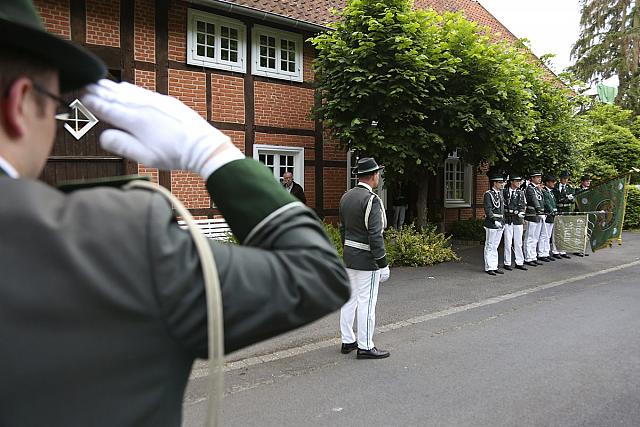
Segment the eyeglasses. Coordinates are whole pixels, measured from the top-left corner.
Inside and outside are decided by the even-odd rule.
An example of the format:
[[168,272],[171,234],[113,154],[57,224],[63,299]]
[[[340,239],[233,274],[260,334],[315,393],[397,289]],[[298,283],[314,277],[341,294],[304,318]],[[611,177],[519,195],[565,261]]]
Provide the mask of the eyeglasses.
[[55,101],[58,105],[58,109],[62,111],[61,113],[56,115],[56,119],[64,121],[68,119],[72,111],[69,106],[67,101],[59,96],[52,93],[37,82],[33,82],[33,87],[35,91],[50,98]]

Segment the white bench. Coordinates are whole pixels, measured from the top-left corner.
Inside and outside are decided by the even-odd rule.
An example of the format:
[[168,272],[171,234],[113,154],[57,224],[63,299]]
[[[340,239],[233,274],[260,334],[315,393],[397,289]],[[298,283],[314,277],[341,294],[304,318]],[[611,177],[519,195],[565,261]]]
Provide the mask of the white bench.
[[[204,236],[212,239],[223,240],[228,240],[231,232],[231,229],[224,218],[218,217],[220,218],[206,219],[198,219],[194,220],[197,225]],[[186,229],[186,223],[179,219],[178,224],[181,228]]]

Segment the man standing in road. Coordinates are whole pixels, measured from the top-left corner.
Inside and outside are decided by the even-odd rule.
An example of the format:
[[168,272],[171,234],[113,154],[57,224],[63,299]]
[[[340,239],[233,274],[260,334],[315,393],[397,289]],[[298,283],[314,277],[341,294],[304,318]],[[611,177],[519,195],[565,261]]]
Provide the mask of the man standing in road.
[[302,203],[306,204],[307,203],[303,188],[297,183],[293,179],[293,174],[288,171],[283,174],[283,185],[286,190],[292,195],[299,199]]
[[[523,228],[526,205],[526,200],[524,192],[520,188],[522,178],[519,174],[514,174],[509,177],[509,188],[504,188],[503,193],[505,204],[505,223],[503,237],[504,235],[504,270],[511,270],[514,268],[521,270],[528,270],[524,265],[523,247]],[[511,262],[513,251],[515,254],[515,267]]]
[[[568,183],[570,175],[568,171],[565,170],[560,173],[560,180],[553,190],[553,195],[554,195],[559,215],[567,214],[573,211],[573,207],[575,200],[575,189]],[[563,250],[558,251],[552,239],[552,250],[556,251],[559,256],[567,259],[572,258]],[[554,251],[554,257],[556,256]]]
[[555,199],[553,192],[556,182],[555,176],[548,174],[544,177],[544,186],[542,191],[543,195],[543,205],[545,217],[545,220],[543,224],[544,230],[538,243],[538,258],[544,261],[555,261],[556,258],[561,258],[555,249],[552,249],[552,240],[554,221],[557,211]]
[[[341,309],[340,324],[342,342],[341,351],[345,355],[357,349],[357,359],[377,359],[389,357],[390,353],[376,348],[373,342],[375,323],[375,312],[379,283],[386,281],[390,274],[383,237],[383,232],[386,226],[386,215],[381,200],[373,190],[379,185],[380,173],[384,166],[379,166],[373,158],[360,158],[357,165],[358,185],[344,194],[340,202],[340,232],[343,245],[343,256],[351,287],[351,297]],[[352,328],[357,310],[357,340]]]
[[484,250],[484,264],[486,273],[493,276],[497,274],[504,274],[504,272],[498,268],[498,247],[502,238],[504,227],[504,220],[505,208],[503,196],[504,179],[502,175],[496,174],[490,177],[492,188],[484,193],[484,207],[485,215],[484,226],[486,234]]
[[539,187],[542,179],[542,172],[536,171],[531,174],[529,183],[526,188],[525,193],[527,206],[525,212],[525,219],[527,222],[527,229],[525,233],[525,264],[531,266],[543,265],[537,259],[537,248],[545,219],[544,215],[543,198],[542,192]]

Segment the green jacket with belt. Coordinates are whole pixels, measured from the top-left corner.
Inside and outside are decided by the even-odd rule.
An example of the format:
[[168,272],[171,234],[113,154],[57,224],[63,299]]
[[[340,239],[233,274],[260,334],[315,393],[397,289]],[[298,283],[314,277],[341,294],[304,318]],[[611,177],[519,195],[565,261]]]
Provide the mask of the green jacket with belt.
[[558,211],[557,210],[556,201],[553,192],[546,187],[544,187],[542,191],[543,196],[544,214],[546,215],[545,222],[548,223],[553,223]]
[[563,186],[562,191],[559,187],[562,185],[557,183],[552,192],[556,200],[557,208],[559,213],[568,213],[573,211],[573,207],[575,202],[575,189],[571,185],[567,184]]
[[[0,176],[0,421],[0,426],[180,426],[184,390],[195,358],[207,358],[207,310],[200,260],[189,234],[177,225],[172,209],[162,196],[149,191],[96,188],[65,194],[37,181]],[[270,171],[256,161],[244,158],[225,165],[210,176],[205,186],[243,246],[210,241],[219,272],[222,295],[226,353],[311,322],[339,308],[349,297],[348,279],[342,263],[314,213],[292,197],[274,179]]]

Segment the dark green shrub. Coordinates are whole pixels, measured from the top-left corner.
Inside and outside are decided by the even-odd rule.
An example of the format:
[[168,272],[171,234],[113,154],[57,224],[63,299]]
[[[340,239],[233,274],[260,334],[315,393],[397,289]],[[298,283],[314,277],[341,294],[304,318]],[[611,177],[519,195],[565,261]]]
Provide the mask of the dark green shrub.
[[636,229],[640,228],[640,190],[636,186],[632,185],[628,187],[626,207],[624,221],[624,229]]
[[483,220],[479,219],[470,219],[462,221],[458,221],[454,223],[451,230],[451,234],[454,239],[468,241],[473,241],[484,242],[485,238],[485,230],[483,224]]
[[385,243],[388,259],[390,266],[411,266],[415,267],[426,266],[444,262],[453,261],[458,259],[449,242],[449,238],[441,233],[436,233],[435,227],[422,230],[418,230],[412,225],[408,225],[399,230],[391,229],[385,232]]
[[326,232],[331,241],[338,252],[341,259],[343,255],[343,249],[340,235],[338,227],[335,226],[329,223],[324,223],[325,229]]

